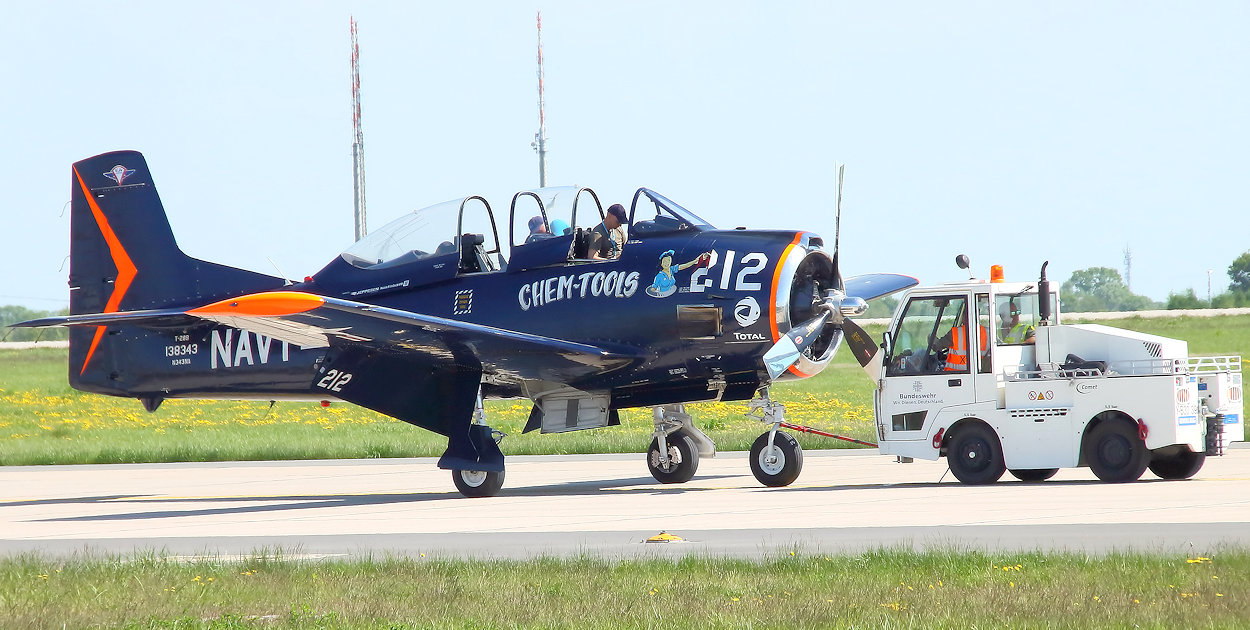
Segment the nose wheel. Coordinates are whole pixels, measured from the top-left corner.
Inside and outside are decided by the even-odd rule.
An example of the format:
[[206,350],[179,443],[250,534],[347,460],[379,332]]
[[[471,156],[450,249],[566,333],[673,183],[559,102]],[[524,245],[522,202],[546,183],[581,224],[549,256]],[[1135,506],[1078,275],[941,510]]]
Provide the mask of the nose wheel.
[[802,448],[794,437],[777,429],[782,426],[792,428],[803,428],[786,424],[784,418],[784,405],[770,399],[767,388],[762,388],[759,397],[749,402],[749,411],[746,415],[771,425],[769,431],[759,436],[752,445],[750,453],[750,464],[751,470],[756,479],[765,486],[778,487],[790,485],[798,478],[803,466]]
[[[790,485],[797,479],[801,471],[803,463],[802,449],[795,438],[784,432],[771,432],[760,435],[752,445],[750,453],[750,464],[751,470],[756,479],[765,486],[778,487]],[[770,443],[770,433],[773,438]]]

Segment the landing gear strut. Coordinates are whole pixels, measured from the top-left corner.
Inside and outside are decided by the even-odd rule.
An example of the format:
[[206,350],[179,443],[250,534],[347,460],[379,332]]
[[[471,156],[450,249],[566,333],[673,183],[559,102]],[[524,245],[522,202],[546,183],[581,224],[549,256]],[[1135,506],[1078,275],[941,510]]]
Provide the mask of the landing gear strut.
[[716,452],[714,442],[694,425],[692,419],[681,403],[654,407],[653,412],[655,428],[647,457],[648,468],[654,478],[661,483],[669,484],[689,481],[695,474],[701,457],[714,457]]
[[[495,496],[502,488],[505,478],[505,471],[501,469],[497,471],[474,470],[464,469],[451,469],[453,482],[460,493],[466,497],[473,498]],[[496,445],[506,436],[503,432],[487,427],[485,423],[485,414],[481,395],[479,391],[473,416],[473,424],[486,428],[489,432]]]
[[763,434],[756,439],[750,451],[750,465],[753,474],[760,483],[772,487],[786,486],[794,482],[800,474],[803,463],[802,449],[794,437],[777,429],[784,424],[784,405],[770,399],[767,388],[762,388],[759,398],[749,401],[750,411],[746,415],[771,425],[768,432]]

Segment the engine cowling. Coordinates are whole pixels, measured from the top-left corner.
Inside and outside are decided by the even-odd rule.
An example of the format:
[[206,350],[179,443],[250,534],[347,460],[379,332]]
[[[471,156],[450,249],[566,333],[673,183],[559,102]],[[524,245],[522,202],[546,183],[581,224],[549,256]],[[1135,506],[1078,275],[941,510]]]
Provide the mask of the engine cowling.
[[[818,237],[813,237],[803,244],[795,246],[781,264],[773,311],[774,315],[773,339],[774,343],[793,328],[818,316],[829,307],[829,291],[842,291],[842,282],[832,256],[823,248]],[[825,325],[818,334],[818,338],[802,354],[796,364],[776,380],[788,380],[813,376],[825,368],[836,352],[843,338],[841,326]]]

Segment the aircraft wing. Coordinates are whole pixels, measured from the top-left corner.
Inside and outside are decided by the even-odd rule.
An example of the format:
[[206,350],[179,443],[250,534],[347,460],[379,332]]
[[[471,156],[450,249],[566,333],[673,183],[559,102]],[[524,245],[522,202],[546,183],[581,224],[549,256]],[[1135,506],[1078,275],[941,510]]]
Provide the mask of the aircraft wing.
[[913,277],[899,274],[879,273],[852,276],[844,281],[845,291],[847,295],[861,298],[867,301],[885,296],[918,284],[918,280]]
[[334,346],[376,350],[395,357],[432,360],[442,365],[477,369],[513,380],[532,379],[563,382],[630,364],[641,357],[589,345],[302,292],[278,291],[246,295],[191,309],[171,309],[63,316],[23,322],[22,327],[131,324],[172,325],[200,318],[309,348]]

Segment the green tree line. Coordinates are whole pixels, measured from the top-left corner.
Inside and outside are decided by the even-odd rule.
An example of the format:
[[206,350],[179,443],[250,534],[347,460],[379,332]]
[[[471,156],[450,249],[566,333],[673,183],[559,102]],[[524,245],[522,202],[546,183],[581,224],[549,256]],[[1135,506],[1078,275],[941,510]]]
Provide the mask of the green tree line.
[[1227,270],[1230,281],[1227,291],[1211,298],[1210,302],[1197,296],[1192,288],[1179,293],[1170,293],[1166,302],[1155,302],[1144,296],[1132,293],[1117,270],[1105,267],[1092,267],[1076,271],[1061,287],[1060,295],[1063,311],[1068,312],[1126,311],[1156,309],[1193,309],[1250,307],[1250,251],[1246,251],[1233,261]]
[[10,305],[8,306],[0,306],[0,340],[8,341],[63,340],[68,339],[68,330],[62,327],[38,329],[22,328],[6,328],[8,325],[24,321],[51,316],[68,314],[68,309],[57,311],[42,311],[30,309],[20,306]]

